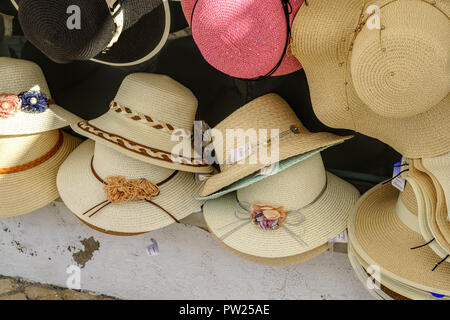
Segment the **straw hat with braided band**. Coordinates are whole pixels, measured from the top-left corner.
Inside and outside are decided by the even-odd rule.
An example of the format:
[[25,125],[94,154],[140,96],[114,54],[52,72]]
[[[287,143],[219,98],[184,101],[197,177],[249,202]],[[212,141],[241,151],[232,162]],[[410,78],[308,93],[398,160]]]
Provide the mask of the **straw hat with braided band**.
[[[293,53],[304,66],[310,88],[313,108],[319,119],[329,127],[352,129],[385,142],[408,158],[433,157],[450,151],[450,127],[447,122],[450,117],[450,37],[450,1],[436,0],[435,4],[422,0],[350,0],[332,1],[312,0],[300,8],[293,25]],[[379,6],[379,15],[366,12]]]
[[181,4],[187,21],[191,24],[193,38],[206,61],[219,70],[233,77],[250,79],[266,76],[289,74],[298,70],[302,67],[297,59],[290,53],[290,27],[297,12],[304,0],[266,0],[262,2],[258,0],[242,0],[238,1],[232,0],[182,0]]
[[32,62],[13,58],[0,57],[0,71],[1,75],[0,84],[0,135],[12,135],[31,134],[43,132],[61,128],[82,120],[81,119],[57,105],[51,96],[44,74],[38,65]]
[[164,75],[142,73],[130,74],[125,78],[108,112],[98,118],[88,121],[83,121],[71,126],[75,131],[98,142],[106,145],[133,158],[156,165],[177,170],[193,172],[210,172],[211,168],[193,151],[190,134],[193,128],[197,107],[197,99],[189,89],[169,77]]
[[68,207],[80,220],[97,229],[119,235],[127,235],[147,232],[161,228],[176,222],[190,214],[200,207],[204,203],[194,199],[194,195],[198,188],[195,181],[194,174],[161,167],[134,159],[103,144],[97,143],[91,140],[87,140],[80,145],[68,158],[63,164],[58,172],[57,185],[62,199]]
[[204,216],[209,229],[215,236],[227,246],[246,255],[268,259],[290,258],[307,252],[319,247],[346,229],[348,215],[359,197],[359,193],[352,185],[325,171],[320,154],[317,154],[275,175],[217,199],[207,201],[203,208]]
[[1,152],[0,161],[0,218],[20,215],[29,213],[46,205],[59,197],[56,185],[56,178],[57,172],[61,164],[72,151],[80,143],[79,139],[69,135],[59,130],[54,130],[43,133],[30,135],[10,136],[4,136],[0,137],[0,148]]
[[[207,179],[202,186],[199,193],[201,197],[207,196],[267,166],[282,160],[341,142],[352,137],[341,137],[327,132],[313,133],[308,131],[302,124],[288,104],[279,96],[275,94],[267,94],[252,101],[235,111],[213,129],[213,143],[217,160],[220,166],[220,173],[214,175]],[[247,155],[240,160],[236,157],[236,151],[244,148]],[[249,137],[253,133],[257,141],[252,141]]]
[[[381,274],[407,285],[421,290],[449,296],[450,292],[450,263],[442,259],[429,247],[436,244],[426,242],[421,233],[420,222],[418,218],[421,210],[425,210],[424,196],[417,181],[405,172],[404,176],[407,180],[405,191],[401,193],[390,184],[379,184],[360,198],[349,220],[349,238],[356,253],[369,265],[379,265]],[[409,184],[412,188],[406,188]]]

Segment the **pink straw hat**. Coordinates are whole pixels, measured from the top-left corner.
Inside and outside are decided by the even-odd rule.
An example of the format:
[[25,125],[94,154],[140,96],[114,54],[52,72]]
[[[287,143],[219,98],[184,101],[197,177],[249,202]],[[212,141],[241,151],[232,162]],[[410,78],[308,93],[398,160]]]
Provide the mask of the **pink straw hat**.
[[191,24],[193,37],[205,60],[217,69],[233,77],[250,79],[263,76],[284,75],[297,71],[302,67],[298,60],[290,53],[290,38],[287,23],[286,13],[289,12],[290,26],[304,0],[212,0],[181,0],[183,10],[187,21]]

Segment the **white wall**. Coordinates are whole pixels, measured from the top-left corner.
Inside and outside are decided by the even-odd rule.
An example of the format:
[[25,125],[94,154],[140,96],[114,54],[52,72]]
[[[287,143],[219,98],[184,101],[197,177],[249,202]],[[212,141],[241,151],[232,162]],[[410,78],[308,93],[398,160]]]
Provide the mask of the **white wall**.
[[[26,279],[65,287],[67,278],[66,267],[76,264],[74,256],[78,262],[87,261],[81,271],[81,288],[87,290],[127,299],[372,299],[369,294],[355,276],[346,254],[328,252],[306,263],[287,267],[266,267],[241,260],[227,251],[208,233],[196,227],[175,224],[162,230],[134,237],[115,237],[92,230],[80,222],[61,202],[57,201],[46,207],[24,216],[4,219],[0,219],[0,275],[18,276]],[[146,251],[146,247],[151,244],[150,238],[157,239],[161,255],[149,256]],[[84,250],[84,245],[80,242],[91,237],[90,244],[100,243],[97,251]]]

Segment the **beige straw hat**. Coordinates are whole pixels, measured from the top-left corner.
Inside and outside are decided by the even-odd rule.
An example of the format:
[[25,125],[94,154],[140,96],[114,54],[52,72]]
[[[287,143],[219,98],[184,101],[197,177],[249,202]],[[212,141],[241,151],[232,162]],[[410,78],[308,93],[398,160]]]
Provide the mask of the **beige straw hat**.
[[325,171],[320,153],[307,159],[277,174],[217,199],[207,201],[203,209],[204,216],[209,229],[217,238],[227,246],[244,254],[264,258],[276,259],[292,257],[305,253],[319,247],[345,230],[349,213],[359,197],[359,192],[352,185]]
[[[343,137],[324,132],[313,133],[306,129],[288,104],[279,96],[275,94],[268,94],[254,100],[240,108],[221,122],[213,129],[222,139],[216,138],[213,134],[213,143],[215,152],[220,168],[220,173],[216,174],[205,180],[200,190],[199,197],[205,197],[267,166],[282,160],[341,142],[353,136]],[[255,133],[256,141],[251,141],[249,137],[245,137],[245,133]],[[245,156],[241,159],[236,156],[237,151],[244,149]],[[278,153],[272,155],[272,150],[276,150],[274,146],[278,146]],[[279,131],[275,135],[271,134],[273,129]],[[266,135],[260,135],[261,130]],[[237,134],[240,129],[242,134]],[[231,132],[236,134],[227,134]]]
[[430,176],[432,177],[435,184],[436,188],[442,189],[444,198],[443,205],[445,205],[447,213],[447,222],[450,222],[450,152],[433,158],[423,158],[422,161],[423,166],[430,172]]
[[61,164],[72,151],[80,143],[79,139],[69,135],[59,130],[53,130],[43,133],[30,135],[12,136],[4,136],[0,137],[0,148],[1,152],[0,161],[0,187],[1,191],[0,204],[0,218],[15,216],[29,213],[46,205],[59,197],[56,185],[56,178],[57,172]]
[[[450,66],[450,2],[446,0],[427,1],[421,0],[346,0],[334,1],[310,0],[307,5],[301,7],[294,21],[292,32],[292,51],[302,64],[308,79],[313,107],[316,114],[323,123],[331,127],[352,129],[385,142],[408,158],[433,157],[450,151],[450,127],[447,122],[450,117]],[[380,8],[378,13],[373,14],[367,13],[375,8]]]
[[[450,296],[450,263],[444,261],[428,246],[424,244],[424,239],[421,234],[417,214],[410,212],[416,207],[411,201],[410,191],[406,190],[399,195],[399,191],[389,184],[380,184],[370,190],[360,198],[349,220],[349,238],[356,253],[369,265],[379,265],[382,275],[411,287],[436,294]],[[424,203],[418,184],[408,174],[404,174],[416,197],[418,210],[424,210]]]
[[52,100],[50,91],[43,73],[39,66],[33,62],[12,58],[0,57],[0,72],[2,76],[0,80],[0,135],[12,135],[31,134],[43,132],[61,128],[82,120],[82,119],[65,110],[59,106]]
[[102,231],[114,234],[127,235],[147,232],[162,228],[176,222],[190,214],[200,207],[204,203],[194,199],[194,195],[198,188],[195,181],[194,174],[161,167],[134,159],[103,144],[88,140],[80,145],[67,159],[60,168],[57,178],[57,186],[62,199],[69,209],[80,219],[90,225]]
[[75,131],[126,155],[141,161],[171,169],[192,172],[211,172],[211,167],[205,164],[200,155],[196,155],[191,145],[190,135],[180,140],[180,136],[192,132],[197,108],[197,99],[189,89],[169,77],[164,75],[144,73],[130,74],[125,78],[108,112],[96,119],[77,123],[71,126]]

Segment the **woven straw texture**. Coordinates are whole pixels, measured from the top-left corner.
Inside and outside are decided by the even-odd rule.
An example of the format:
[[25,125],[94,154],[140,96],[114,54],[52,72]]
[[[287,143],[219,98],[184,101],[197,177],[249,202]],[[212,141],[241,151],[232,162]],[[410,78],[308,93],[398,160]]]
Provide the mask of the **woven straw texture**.
[[[18,111],[15,115],[8,118],[0,118],[0,135],[10,135],[33,134],[52,130],[64,127],[82,120],[78,117],[67,111],[53,103],[44,113],[29,113]],[[49,99],[51,99],[51,94],[43,73],[39,66],[33,62],[12,58],[0,57],[0,72],[2,76],[0,80],[0,93],[15,94],[19,94],[25,91],[28,91],[35,86],[39,85],[41,92],[46,94]]]
[[389,184],[376,186],[360,198],[349,221],[349,234],[353,247],[360,257],[370,265],[380,265],[382,274],[412,287],[445,295],[450,295],[450,279],[448,275],[450,271],[450,264],[446,262],[442,263],[436,270],[432,271],[434,264],[441,259],[434,253],[432,249],[426,246],[415,250],[411,250],[411,248],[424,243],[424,239],[420,234],[413,231],[403,224],[396,212],[399,191]]
[[[330,127],[351,129],[387,143],[403,155],[410,158],[432,157],[448,152],[450,148],[450,127],[447,122],[450,117],[449,73],[450,47],[449,41],[450,23],[447,17],[439,10],[421,0],[401,0],[393,2],[381,9],[381,22],[383,30],[363,28],[357,35],[353,45],[353,50],[349,51],[361,12],[362,0],[329,1],[311,0],[308,6],[302,6],[294,20],[292,50],[304,67],[310,89],[312,103],[315,113],[322,122]],[[450,1],[438,0],[436,6],[450,16]],[[366,1],[366,7],[373,5],[383,6],[390,0]],[[349,52],[348,60],[346,64],[346,56]]]
[[[125,78],[114,100],[119,104],[157,120],[171,125],[177,129],[182,129],[192,132],[198,101],[190,90],[168,76],[155,74],[136,73],[130,75]],[[137,143],[171,153],[179,141],[171,141],[171,134],[163,130],[154,128],[144,121],[136,121],[127,117],[123,114],[110,109],[107,113],[93,120],[88,123],[104,131],[120,136]],[[87,137],[125,154],[130,157],[146,162],[172,169],[194,172],[208,172],[212,170],[207,166],[195,167],[152,158],[131,151],[115,143],[104,139],[82,129],[77,124],[72,126],[75,131]],[[194,152],[190,146],[187,151],[191,153],[185,156],[189,158],[194,157]]]
[[[222,136],[224,141],[214,139],[213,142],[221,171],[205,181],[199,193],[201,197],[207,196],[261,169],[270,164],[298,155],[302,154],[349,139],[351,136],[343,137],[324,132],[312,133],[306,129],[290,107],[281,97],[275,94],[267,94],[252,101],[234,112],[214,128]],[[272,129],[277,129],[281,133],[290,129],[291,125],[296,125],[302,130],[300,134],[291,133],[278,141],[279,151],[277,157],[271,157],[271,146],[266,147],[268,159],[260,158],[259,148],[249,157],[241,161],[231,164],[226,163],[229,154],[242,143],[237,136],[227,138],[227,130],[234,130],[241,129],[245,132],[251,130],[257,133],[262,129],[270,139]],[[250,143],[249,138],[245,138],[245,143]],[[259,141],[259,135],[257,144],[267,141]]]
[[[127,179],[134,179],[143,178],[155,183],[165,180],[172,174],[173,170],[153,165],[136,160],[103,145],[87,140],[75,150],[62,165],[57,178],[57,184],[61,197],[69,209],[80,219],[95,227],[108,232],[125,233],[141,233],[159,229],[174,223],[173,219],[160,209],[153,205],[144,201],[134,201],[117,204],[111,204],[101,210],[89,219],[89,214],[81,215],[87,210],[107,199],[103,188],[103,184],[96,179],[91,170],[90,163],[94,155],[93,167],[103,180],[108,176],[123,176]],[[193,199],[197,188],[193,173],[180,172],[168,182],[159,187],[161,193],[152,200],[169,212],[179,220],[187,216],[201,206],[203,202]]]
[[[44,162],[38,165],[23,171],[5,174],[0,174],[0,187],[2,196],[0,198],[0,218],[22,215],[29,213],[46,205],[59,197],[56,185],[56,177],[59,167],[66,158],[77,146],[80,142],[79,139],[63,133],[63,142],[58,151],[50,158]],[[17,136],[6,136],[0,138],[0,148],[2,155],[0,158],[0,168],[8,168],[26,164],[41,157],[50,151],[57,144],[59,137],[58,129],[40,134]]]
[[[260,0],[217,0],[213,1],[201,0],[181,0],[182,6],[187,22],[192,24],[192,35],[205,60],[217,69],[231,76],[241,78],[254,78],[265,75],[273,69],[282,57],[287,35],[286,20],[281,0],[265,0],[263,4]],[[278,76],[294,72],[300,69],[301,65],[293,55],[289,47],[280,66],[273,75]],[[292,25],[293,19],[303,3],[303,0],[291,0],[292,12],[290,16],[290,24]],[[196,1],[195,11],[192,13]]]
[[445,199],[445,203],[447,211],[447,220],[450,221],[450,153],[447,153],[440,156],[432,158],[426,158],[422,159],[422,163],[425,168],[429,171],[438,183],[437,187],[441,187],[444,193]]
[[[349,213],[359,197],[359,193],[352,185],[329,173],[325,172],[320,155],[316,155],[285,170],[245,188],[206,203],[203,210],[206,221],[211,232],[228,246],[242,253],[265,258],[275,258],[288,257],[304,253],[320,246],[340,233],[345,229]],[[248,213],[249,220],[246,225],[236,230],[223,239],[222,237],[244,222],[236,218],[234,210],[237,206],[237,199],[241,202],[252,203],[256,202],[269,205],[284,206],[284,210],[296,210],[313,202],[320,194],[325,184],[328,179],[327,186],[323,194],[311,205],[301,211],[306,220],[301,224],[296,226],[286,224],[278,230],[272,231],[263,230],[253,225],[250,220],[250,213]],[[298,237],[294,237],[285,230],[286,226]],[[292,216],[292,222],[299,221],[298,217]],[[304,243],[298,241],[300,238]]]

